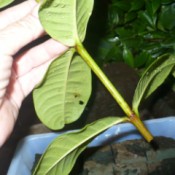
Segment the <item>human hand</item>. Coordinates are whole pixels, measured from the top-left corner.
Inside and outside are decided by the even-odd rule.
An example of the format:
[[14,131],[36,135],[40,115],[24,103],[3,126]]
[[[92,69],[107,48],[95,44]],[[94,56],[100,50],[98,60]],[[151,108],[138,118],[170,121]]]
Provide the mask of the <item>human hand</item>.
[[8,9],[0,13],[0,146],[2,146],[11,133],[15,124],[18,115],[19,109],[23,100],[33,89],[42,79],[51,61],[66,51],[67,47],[52,39],[48,39],[48,40],[26,51],[19,56],[14,59],[14,55],[22,48],[29,43],[40,37],[44,35],[44,31],[39,21],[37,14],[38,10],[38,6],[35,0],[28,0],[14,7]]

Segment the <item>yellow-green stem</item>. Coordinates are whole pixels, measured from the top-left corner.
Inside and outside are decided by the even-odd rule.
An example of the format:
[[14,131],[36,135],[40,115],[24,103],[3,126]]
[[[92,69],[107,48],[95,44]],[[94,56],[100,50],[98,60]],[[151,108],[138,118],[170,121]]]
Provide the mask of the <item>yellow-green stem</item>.
[[153,136],[152,135],[149,131],[145,126],[142,121],[141,121],[139,117],[138,117],[134,114],[132,114],[134,115],[129,117],[129,121],[136,127],[144,138],[149,142],[152,140],[153,140]]
[[95,62],[83,46],[83,45],[78,44],[80,45],[77,45],[77,50],[78,52],[82,57],[85,61],[90,67],[97,76],[108,90],[113,97],[118,103],[127,115],[128,117],[132,112],[132,111],[129,106],[125,101],[118,91],[116,89],[109,79],[106,76],[103,72]]
[[99,67],[83,46],[81,42],[77,42],[76,48],[78,53],[80,54],[85,61],[90,67],[110,93],[120,106],[129,118],[129,121],[133,123],[143,136],[149,143],[153,138],[153,137],[149,131],[146,128],[142,122],[133,112],[129,106],[118,91],[117,90],[111,82]]

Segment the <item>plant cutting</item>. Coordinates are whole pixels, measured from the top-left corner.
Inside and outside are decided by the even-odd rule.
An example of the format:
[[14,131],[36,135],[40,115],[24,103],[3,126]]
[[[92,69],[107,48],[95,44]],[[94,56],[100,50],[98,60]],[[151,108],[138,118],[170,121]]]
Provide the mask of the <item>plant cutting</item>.
[[[120,94],[101,70],[95,62],[82,44],[84,40],[88,21],[93,9],[93,0],[86,1],[84,0],[75,0],[70,2],[58,0],[47,0],[43,2],[42,1],[39,13],[40,20],[47,33],[53,38],[70,47],[68,51],[59,58],[52,62],[43,80],[36,88],[33,94],[36,111],[41,121],[50,128],[56,130],[61,129],[65,124],[70,123],[78,119],[83,111],[91,94],[91,80],[90,69],[92,69],[97,76],[108,90],[126,114],[126,117],[109,117],[85,126],[82,130],[75,132],[62,135],[53,141],[43,155],[38,165],[35,170],[34,174],[69,174],[78,156],[86,147],[91,140],[100,133],[115,124],[123,122],[130,122],[136,126],[136,127],[148,142],[152,141],[153,137],[141,121],[139,117],[139,106],[142,100],[147,98],[149,96],[162,84],[169,74],[173,72],[174,64],[174,55],[165,55],[160,57],[148,67],[139,82],[134,95],[132,108],[128,105]],[[49,158],[55,154],[51,159]]]

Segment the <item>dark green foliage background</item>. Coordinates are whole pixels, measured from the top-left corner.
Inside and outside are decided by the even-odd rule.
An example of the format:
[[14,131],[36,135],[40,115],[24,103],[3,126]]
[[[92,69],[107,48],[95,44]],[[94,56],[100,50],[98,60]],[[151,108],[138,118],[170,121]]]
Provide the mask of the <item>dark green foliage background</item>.
[[[123,61],[135,68],[144,68],[154,61],[157,57],[162,55],[166,53],[174,53],[175,35],[175,1],[171,0],[138,0],[113,0],[109,1],[101,0],[103,1],[96,0],[95,2],[94,13],[90,22],[88,31],[87,36],[86,44],[91,50],[93,55],[99,63]],[[92,43],[88,45],[88,41]]]

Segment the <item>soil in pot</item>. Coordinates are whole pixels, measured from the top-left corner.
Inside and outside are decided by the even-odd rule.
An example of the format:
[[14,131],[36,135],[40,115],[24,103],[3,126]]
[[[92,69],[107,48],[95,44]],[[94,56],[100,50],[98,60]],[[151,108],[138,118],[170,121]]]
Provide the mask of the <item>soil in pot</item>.
[[[126,141],[119,143],[115,143],[101,147],[89,148],[84,151],[79,158],[73,170],[69,175],[175,175],[175,140],[170,138],[162,137],[155,137],[156,143],[158,144],[159,148],[156,150],[148,143],[143,139]],[[41,157],[38,154],[37,157]]]

